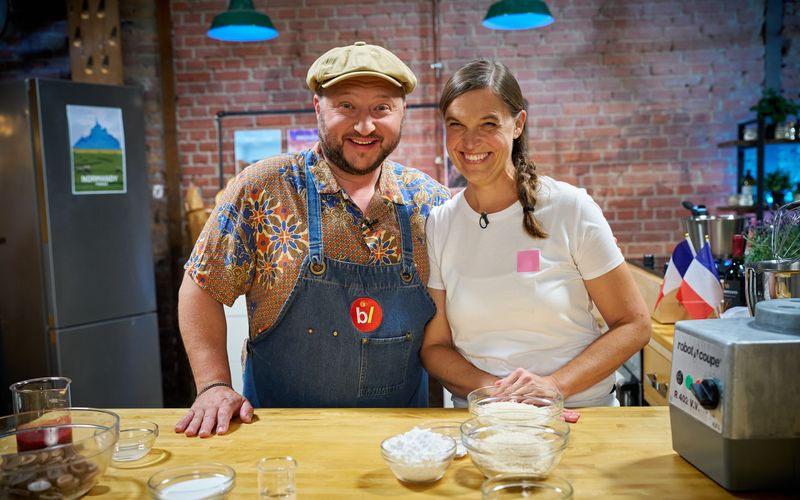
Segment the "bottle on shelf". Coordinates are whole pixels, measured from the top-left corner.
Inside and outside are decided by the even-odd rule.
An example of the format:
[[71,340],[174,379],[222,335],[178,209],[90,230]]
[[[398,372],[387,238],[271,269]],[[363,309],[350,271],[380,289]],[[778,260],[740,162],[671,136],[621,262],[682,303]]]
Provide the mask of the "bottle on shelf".
[[746,306],[745,292],[744,250],[745,244],[743,235],[739,234],[735,234],[732,238],[732,257],[729,264],[725,267],[721,278],[721,282],[723,290],[723,311],[733,307],[742,306]]
[[746,169],[742,182],[739,200],[739,205],[746,206],[752,206],[754,202],[755,187],[756,181],[752,175],[750,169]]

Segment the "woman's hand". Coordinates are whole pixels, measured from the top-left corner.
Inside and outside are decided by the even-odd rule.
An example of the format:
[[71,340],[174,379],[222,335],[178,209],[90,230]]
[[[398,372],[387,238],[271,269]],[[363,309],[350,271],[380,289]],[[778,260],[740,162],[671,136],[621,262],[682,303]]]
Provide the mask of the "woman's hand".
[[530,372],[522,368],[518,368],[509,375],[495,382],[495,386],[497,387],[500,394],[527,394],[536,395],[536,389],[554,390],[560,393],[558,386],[553,377],[549,376],[540,376]]
[[[498,390],[498,395],[512,394],[532,397],[539,396],[546,396],[551,395],[554,391],[560,394],[556,381],[552,376],[540,376],[530,372],[522,368],[518,368],[504,378],[497,381],[495,384]],[[580,417],[580,413],[576,410],[564,409],[560,416],[561,419],[569,423],[576,423]]]

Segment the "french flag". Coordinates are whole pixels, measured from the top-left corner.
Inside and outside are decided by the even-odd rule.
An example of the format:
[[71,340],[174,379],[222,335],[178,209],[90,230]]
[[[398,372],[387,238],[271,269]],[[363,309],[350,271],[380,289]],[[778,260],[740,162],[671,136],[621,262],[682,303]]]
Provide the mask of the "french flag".
[[684,240],[677,245],[673,251],[665,273],[664,279],[654,309],[658,308],[659,304],[665,296],[669,296],[673,292],[677,290],[675,297],[680,303],[682,297],[681,288],[685,275],[695,258],[695,252],[688,234],[687,234]]
[[723,299],[723,292],[708,240],[707,238],[704,245],[691,262],[683,276],[683,280],[680,285],[678,300],[693,319],[706,319],[714,312],[718,317],[721,303]]

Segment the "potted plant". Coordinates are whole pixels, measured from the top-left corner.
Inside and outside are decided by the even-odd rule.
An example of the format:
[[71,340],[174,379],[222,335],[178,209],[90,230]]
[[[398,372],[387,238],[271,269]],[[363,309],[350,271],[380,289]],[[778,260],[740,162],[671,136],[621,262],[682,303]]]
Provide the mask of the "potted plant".
[[776,169],[775,171],[769,173],[764,180],[764,187],[772,194],[773,202],[779,206],[785,202],[785,193],[791,186],[790,176],[784,171],[780,169]]
[[767,124],[767,131],[766,136],[769,138],[774,138],[776,126],[785,122],[789,116],[796,116],[800,110],[798,103],[786,98],[771,88],[767,88],[764,92],[762,96],[756,104],[749,109],[752,111],[756,111],[759,115],[770,119],[770,123]]

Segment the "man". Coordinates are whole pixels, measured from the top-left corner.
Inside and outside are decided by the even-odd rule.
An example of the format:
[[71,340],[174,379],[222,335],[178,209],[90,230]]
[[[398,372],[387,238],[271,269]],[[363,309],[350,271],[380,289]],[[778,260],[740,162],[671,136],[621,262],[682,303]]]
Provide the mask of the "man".
[[[254,407],[392,407],[427,406],[427,380],[418,357],[424,329],[435,309],[425,289],[428,267],[423,230],[430,208],[447,200],[447,191],[425,174],[385,160],[398,144],[406,108],[405,97],[416,85],[416,77],[401,60],[384,48],[359,42],[351,46],[334,48],[318,58],[306,75],[318,121],[319,141],[312,150],[265,159],[246,168],[227,189],[196,243],[179,293],[179,325],[199,393],[189,412],[177,422],[175,431],[202,437],[225,433],[233,416],[250,423]],[[246,294],[250,328],[242,396],[232,389],[227,359],[225,318],[222,304],[231,304],[240,294]]]

